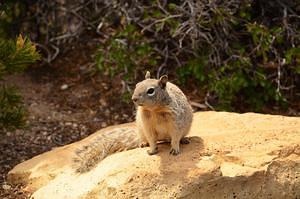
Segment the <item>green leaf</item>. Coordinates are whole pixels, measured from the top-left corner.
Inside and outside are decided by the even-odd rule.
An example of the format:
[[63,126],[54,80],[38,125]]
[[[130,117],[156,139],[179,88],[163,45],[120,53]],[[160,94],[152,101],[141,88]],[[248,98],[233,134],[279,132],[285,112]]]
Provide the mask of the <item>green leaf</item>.
[[169,10],[171,11],[176,10],[177,6],[177,5],[173,3],[169,3],[168,6]]
[[292,62],[293,58],[297,58],[300,59],[300,48],[291,48],[285,52],[286,63],[289,64]]

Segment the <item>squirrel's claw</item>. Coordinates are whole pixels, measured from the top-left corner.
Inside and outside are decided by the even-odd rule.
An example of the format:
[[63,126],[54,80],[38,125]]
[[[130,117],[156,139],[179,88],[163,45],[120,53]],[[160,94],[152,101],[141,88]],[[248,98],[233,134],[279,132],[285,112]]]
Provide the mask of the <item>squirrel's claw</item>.
[[139,145],[140,148],[148,147],[149,145],[149,143],[145,142],[141,143]]
[[170,153],[170,154],[174,155],[178,155],[180,153],[179,149],[177,149],[171,148]]
[[156,147],[155,149],[151,150],[152,149],[148,150],[147,149],[147,153],[150,155],[154,155],[158,153],[158,148]]

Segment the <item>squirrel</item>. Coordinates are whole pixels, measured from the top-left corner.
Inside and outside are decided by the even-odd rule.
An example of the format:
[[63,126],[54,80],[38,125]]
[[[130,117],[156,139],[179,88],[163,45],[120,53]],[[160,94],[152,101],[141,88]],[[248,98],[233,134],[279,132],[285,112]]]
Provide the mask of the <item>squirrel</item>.
[[175,85],[169,82],[167,76],[163,76],[158,80],[154,79],[150,79],[150,73],[146,72],[145,80],[137,84],[132,99],[138,105],[138,109],[136,119],[136,125],[119,125],[105,128],[101,130],[93,137],[89,139],[89,141],[82,145],[74,151],[73,163],[73,167],[77,173],[84,173],[89,171],[97,165],[101,161],[111,154],[118,152],[145,146],[148,142],[152,148],[150,148],[149,154],[154,154],[157,152],[156,141],[171,141],[172,148],[170,153],[176,156],[179,152],[179,143],[186,144],[190,141],[184,137],[188,132],[190,128],[192,120],[192,109],[182,91]]
[[188,133],[190,129],[193,117],[193,112],[192,108],[183,92],[174,84],[168,82],[168,76],[166,75],[161,76],[160,79],[154,79],[150,78],[150,72],[147,70],[144,80],[136,84],[136,87],[132,96],[133,102],[137,105],[136,122],[138,134],[140,138],[140,146],[143,147],[149,144],[150,148],[147,152],[150,156],[158,153],[157,141],[171,141],[171,147],[170,154],[174,155],[178,155],[180,151],[179,143],[186,144],[190,141],[185,137]]

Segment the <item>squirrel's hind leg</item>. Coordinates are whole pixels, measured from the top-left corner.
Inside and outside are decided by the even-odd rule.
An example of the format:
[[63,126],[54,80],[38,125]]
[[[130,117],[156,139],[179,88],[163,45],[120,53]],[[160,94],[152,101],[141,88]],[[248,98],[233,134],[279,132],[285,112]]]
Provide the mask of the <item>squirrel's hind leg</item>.
[[171,147],[170,154],[174,155],[178,155],[180,152],[179,144],[180,142],[180,136],[178,132],[177,131],[173,131],[173,133],[171,135]]

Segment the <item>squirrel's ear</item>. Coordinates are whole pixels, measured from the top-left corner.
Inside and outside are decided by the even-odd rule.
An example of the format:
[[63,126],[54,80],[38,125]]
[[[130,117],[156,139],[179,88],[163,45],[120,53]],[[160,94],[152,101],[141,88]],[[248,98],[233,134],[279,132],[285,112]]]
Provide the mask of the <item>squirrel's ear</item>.
[[151,72],[147,71],[145,77],[145,79],[150,79],[150,73]]
[[166,75],[164,75],[160,77],[159,82],[159,86],[164,89],[166,86],[166,84],[168,80],[168,76]]

